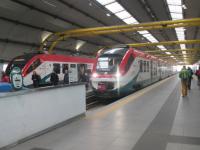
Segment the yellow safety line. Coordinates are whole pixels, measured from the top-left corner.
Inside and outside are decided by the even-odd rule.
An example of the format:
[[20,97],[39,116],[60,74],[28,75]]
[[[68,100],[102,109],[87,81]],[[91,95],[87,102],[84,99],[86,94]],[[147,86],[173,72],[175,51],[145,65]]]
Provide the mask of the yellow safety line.
[[153,89],[154,89],[163,83],[174,77],[173,75],[172,77],[165,79],[159,82],[145,88],[137,92],[135,92],[135,93],[125,97],[125,98],[122,99],[124,100],[120,100],[113,104],[104,108],[104,109],[100,111],[95,113],[96,114],[86,115],[86,119],[99,119],[106,116],[107,115],[112,112],[113,112],[118,109],[133,101],[137,100],[137,98],[138,98],[147,92],[148,92]]

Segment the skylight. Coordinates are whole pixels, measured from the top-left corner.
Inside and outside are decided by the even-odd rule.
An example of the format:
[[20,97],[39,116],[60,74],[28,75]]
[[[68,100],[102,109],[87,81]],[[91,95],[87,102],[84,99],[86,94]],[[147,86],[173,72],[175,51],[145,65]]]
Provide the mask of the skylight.
[[182,2],[179,0],[167,0],[167,3],[170,5],[182,5]]
[[124,19],[132,17],[131,16],[131,14],[126,11],[121,11],[123,12],[119,12],[114,15],[118,16],[120,19]]
[[[127,24],[138,24],[139,22],[119,3],[115,0],[95,0],[102,5],[107,9],[114,14],[120,19]],[[150,33],[146,30],[142,31],[138,31],[138,33],[145,37],[145,38],[151,42],[158,42],[158,40]],[[160,49],[162,50],[166,50],[165,46],[164,48]]]
[[186,54],[186,51],[182,51],[182,54]]
[[165,50],[167,49],[162,45],[161,45],[156,46],[160,49],[164,51]]
[[113,13],[119,12],[124,10],[124,8],[117,2],[115,2],[113,3],[110,4],[104,6]]
[[128,24],[138,24],[139,23],[135,18],[131,17],[129,18],[123,20],[123,21]]
[[181,13],[182,13],[182,6],[172,5],[168,5],[170,12]]
[[[184,17],[183,18],[183,13],[182,0],[166,0],[169,8],[170,13],[172,20],[183,19]],[[184,30],[186,30],[182,27],[178,27],[180,28],[175,28],[175,33],[176,31],[177,38],[180,42],[180,40],[185,40],[185,35]],[[186,45],[184,44],[182,44],[180,45],[181,49],[186,49]],[[186,57],[186,51],[182,51],[183,56]]]
[[172,20],[184,19],[183,18],[183,14],[179,13],[171,13]]
[[164,52],[169,55],[172,53],[168,52]]
[[150,33],[146,30],[142,31],[138,31],[138,33],[142,35],[144,34],[148,34]]
[[98,2],[102,5],[105,5],[116,1],[114,0],[95,0]]

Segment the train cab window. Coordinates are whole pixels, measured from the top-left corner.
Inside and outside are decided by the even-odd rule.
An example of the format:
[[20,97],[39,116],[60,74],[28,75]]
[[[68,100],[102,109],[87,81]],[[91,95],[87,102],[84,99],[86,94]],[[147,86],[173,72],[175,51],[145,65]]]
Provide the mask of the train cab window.
[[61,70],[60,72],[60,64],[56,63],[53,64],[53,71],[54,69],[55,73],[60,74]]
[[62,67],[62,73],[65,74],[65,71],[68,70],[68,64],[63,64]]
[[125,68],[126,73],[129,69],[134,60],[133,56],[130,56],[127,62],[127,64]]
[[34,61],[31,65],[27,71],[27,74],[31,72],[37,68],[41,63],[40,59],[38,59]]

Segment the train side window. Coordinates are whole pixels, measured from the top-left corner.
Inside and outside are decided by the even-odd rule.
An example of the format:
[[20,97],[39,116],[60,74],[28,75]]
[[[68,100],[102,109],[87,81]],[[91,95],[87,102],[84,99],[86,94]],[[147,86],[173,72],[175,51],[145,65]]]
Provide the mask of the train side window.
[[62,67],[62,73],[65,74],[65,71],[68,70],[68,64],[63,64]]
[[37,68],[41,63],[40,59],[38,59],[34,61],[31,65],[27,71],[27,74],[31,72]]
[[56,63],[53,64],[53,71],[54,69],[55,73],[60,74],[61,70],[60,72],[60,64]]
[[149,61],[147,61],[147,72],[149,72]]
[[70,68],[76,68],[76,64],[70,64]]
[[142,72],[146,72],[146,61],[143,62],[143,67],[144,71]]
[[140,72],[143,72],[143,62],[144,61],[140,60]]

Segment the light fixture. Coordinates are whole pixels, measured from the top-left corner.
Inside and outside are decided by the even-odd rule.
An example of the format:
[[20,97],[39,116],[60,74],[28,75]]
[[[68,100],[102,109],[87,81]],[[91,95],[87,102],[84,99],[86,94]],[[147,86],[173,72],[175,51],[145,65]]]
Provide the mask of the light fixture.
[[86,42],[81,40],[77,40],[76,46],[75,50],[76,48],[76,51],[80,51],[79,50]]

